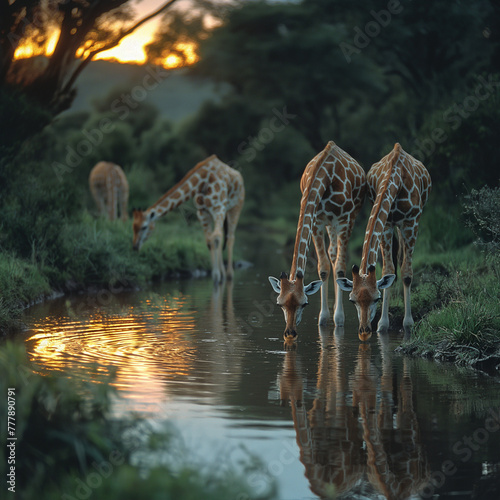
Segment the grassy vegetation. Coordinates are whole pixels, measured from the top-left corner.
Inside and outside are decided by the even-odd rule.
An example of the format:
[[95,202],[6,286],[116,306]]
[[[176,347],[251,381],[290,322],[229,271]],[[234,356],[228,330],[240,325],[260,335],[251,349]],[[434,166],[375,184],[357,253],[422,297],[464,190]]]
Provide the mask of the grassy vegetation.
[[[433,263],[426,269],[421,271],[420,279],[412,294],[412,309],[417,312],[417,321],[411,340],[403,344],[399,350],[403,353],[454,362],[458,364],[474,366],[494,373],[500,365],[500,261],[497,256],[486,257],[474,244],[466,250],[443,255],[435,260],[440,264],[433,269]],[[398,298],[392,313],[398,317],[403,315],[402,299]]]
[[[241,462],[238,470],[224,458],[217,459],[217,468],[178,453],[175,430],[162,431],[141,419],[115,420],[110,415],[113,392],[110,383],[114,376],[102,377],[101,383],[78,381],[65,375],[48,376],[37,373],[37,367],[27,361],[23,346],[7,341],[0,348],[0,389],[4,396],[0,404],[0,444],[15,461],[15,498],[50,500],[76,498],[109,499],[205,499],[209,500],[264,499],[274,496],[273,481],[269,478],[269,490],[258,494],[252,491],[245,478],[245,473],[267,474],[251,456]],[[9,388],[14,389],[11,397],[15,399],[15,443],[14,456],[7,446],[8,442],[7,396]],[[163,456],[161,468],[151,460],[148,465],[134,466],[134,455]],[[2,459],[0,466],[1,477],[6,478],[12,464]]]
[[49,252],[43,264],[34,258],[26,260],[7,252],[0,253],[0,331],[18,327],[17,317],[25,306],[54,293],[81,290],[92,288],[110,288],[118,286],[122,288],[141,287],[153,281],[163,279],[176,274],[189,273],[197,269],[204,271],[210,269],[210,255],[206,247],[202,231],[197,221],[182,213],[171,214],[159,222],[151,237],[139,252],[132,251],[132,233],[131,222],[116,221],[111,222],[102,218],[96,218],[86,211],[79,218],[64,222],[60,227],[58,238],[57,258],[51,259]]

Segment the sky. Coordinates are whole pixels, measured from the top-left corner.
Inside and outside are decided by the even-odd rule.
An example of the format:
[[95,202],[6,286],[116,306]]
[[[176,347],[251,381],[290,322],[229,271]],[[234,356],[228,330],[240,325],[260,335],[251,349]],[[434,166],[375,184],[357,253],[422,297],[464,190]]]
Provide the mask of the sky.
[[[125,62],[144,63],[146,59],[144,48],[153,38],[162,17],[160,14],[143,25],[131,34],[123,39],[117,47],[100,53],[94,59],[115,59],[121,62]],[[16,57],[30,57],[42,53],[51,54],[58,40],[58,32],[54,32],[53,36],[49,40],[45,47],[40,48],[31,43],[29,40],[21,44],[16,51]],[[130,3],[136,13],[135,20],[137,21],[145,17],[156,10],[164,4],[167,0],[134,0]],[[187,46],[178,46],[178,48],[184,52],[188,63],[196,61],[195,46]],[[178,56],[170,55],[163,64],[168,67],[174,67],[178,65],[182,62]],[[189,0],[178,0],[174,5],[178,7],[189,9]]]
[[[146,23],[133,33],[124,39],[117,47],[99,54],[95,59],[106,59],[115,58],[122,62],[144,62],[146,57],[143,47],[151,41],[160,20],[162,16],[159,16]],[[167,0],[139,0],[132,3],[134,9],[137,13],[137,20],[141,19],[161,6]]]

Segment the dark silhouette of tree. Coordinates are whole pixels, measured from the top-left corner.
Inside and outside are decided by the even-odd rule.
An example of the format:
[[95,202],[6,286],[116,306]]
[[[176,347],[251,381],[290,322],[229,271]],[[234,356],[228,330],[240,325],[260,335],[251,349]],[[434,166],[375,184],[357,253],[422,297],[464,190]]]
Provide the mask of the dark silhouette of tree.
[[[147,21],[163,12],[174,4],[177,0],[168,0],[158,9],[138,21],[132,21],[132,12],[129,6],[131,0],[53,0],[45,3],[40,0],[0,0],[0,87],[9,87],[14,83],[21,84],[23,93],[49,110],[54,115],[68,108],[75,95],[75,82],[82,71],[98,53],[117,46],[121,39],[130,34]],[[23,71],[23,65],[32,65],[33,61],[15,61],[14,54],[19,44],[27,39],[41,44],[47,40],[54,28],[58,28],[60,32],[53,54],[45,59],[37,71],[34,66],[29,67],[30,80],[16,81],[16,73]]]

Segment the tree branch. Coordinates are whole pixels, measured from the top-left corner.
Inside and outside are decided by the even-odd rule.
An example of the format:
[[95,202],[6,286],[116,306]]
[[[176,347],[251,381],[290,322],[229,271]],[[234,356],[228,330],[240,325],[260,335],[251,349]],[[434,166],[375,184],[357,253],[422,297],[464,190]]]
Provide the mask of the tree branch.
[[155,11],[145,17],[119,35],[116,39],[100,48],[91,51],[87,57],[81,61],[60,93],[64,94],[69,91],[80,74],[83,70],[92,60],[97,54],[115,47],[119,44],[121,40],[135,31],[135,30],[173,5],[178,0],[168,0],[166,3]]

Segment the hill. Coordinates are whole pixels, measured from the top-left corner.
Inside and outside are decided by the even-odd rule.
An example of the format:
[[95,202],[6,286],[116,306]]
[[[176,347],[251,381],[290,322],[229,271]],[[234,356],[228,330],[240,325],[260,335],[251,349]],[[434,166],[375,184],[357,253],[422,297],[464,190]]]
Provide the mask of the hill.
[[227,90],[226,86],[217,85],[208,79],[196,79],[186,76],[186,69],[158,70],[145,66],[105,61],[95,61],[88,66],[77,81],[77,95],[70,109],[64,113],[70,113],[87,110],[92,104],[93,99],[105,97],[114,88],[121,88],[126,94],[137,87],[141,88],[135,91],[138,98],[157,107],[161,115],[175,123],[181,121],[197,112],[201,105],[208,100],[219,100]]

